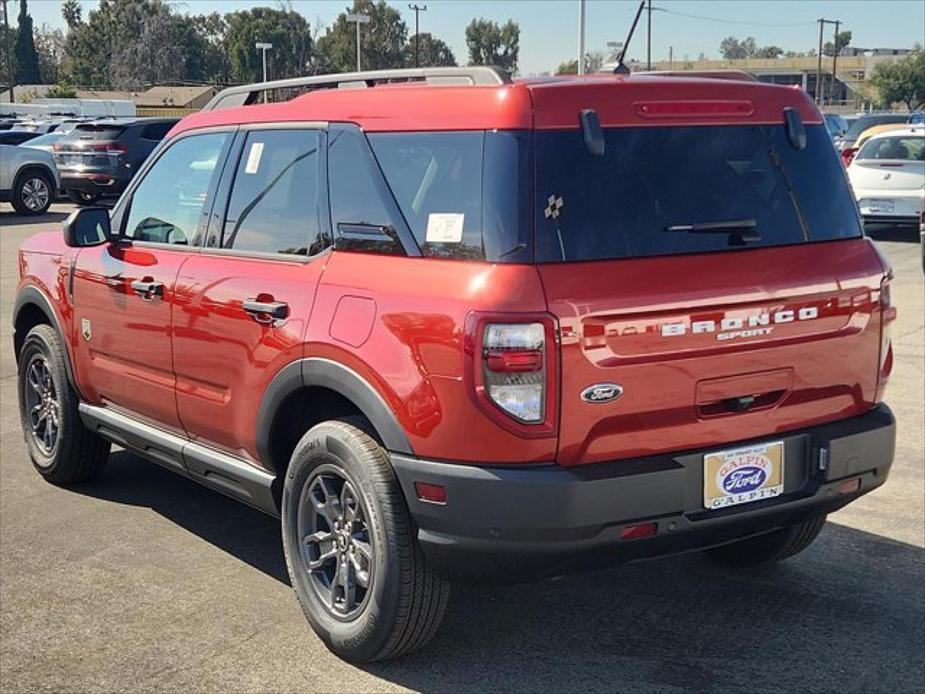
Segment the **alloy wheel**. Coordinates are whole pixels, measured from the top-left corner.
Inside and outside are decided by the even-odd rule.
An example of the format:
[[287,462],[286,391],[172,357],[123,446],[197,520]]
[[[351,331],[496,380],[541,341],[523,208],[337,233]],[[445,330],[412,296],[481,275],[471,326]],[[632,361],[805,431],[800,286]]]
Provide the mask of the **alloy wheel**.
[[21,194],[21,199],[24,205],[30,210],[34,212],[38,212],[43,210],[47,207],[50,196],[50,192],[48,184],[42,177],[34,177],[25,181],[22,187]]
[[353,484],[340,469],[331,465],[321,465],[307,483],[300,498],[298,532],[303,565],[309,575],[312,588],[331,614],[339,619],[348,620],[357,614],[366,604],[373,578],[374,550],[364,505]]
[[25,403],[29,420],[31,437],[44,455],[51,457],[57,447],[60,431],[60,418],[61,410],[60,403],[48,363],[43,355],[35,355],[26,366]]

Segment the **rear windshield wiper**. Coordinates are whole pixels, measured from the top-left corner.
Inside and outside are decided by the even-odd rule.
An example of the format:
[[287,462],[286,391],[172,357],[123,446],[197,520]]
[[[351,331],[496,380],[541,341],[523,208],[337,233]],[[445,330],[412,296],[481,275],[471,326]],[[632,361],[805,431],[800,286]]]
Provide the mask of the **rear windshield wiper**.
[[757,222],[753,219],[734,220],[665,226],[663,231],[670,232],[701,233],[707,234],[711,233],[736,235],[743,241],[760,241],[761,237],[757,231]]

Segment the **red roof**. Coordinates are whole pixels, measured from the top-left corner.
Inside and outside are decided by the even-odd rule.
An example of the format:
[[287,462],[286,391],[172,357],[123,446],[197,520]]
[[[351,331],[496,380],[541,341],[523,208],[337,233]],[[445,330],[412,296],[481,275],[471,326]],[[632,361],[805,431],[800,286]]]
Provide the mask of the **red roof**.
[[363,89],[338,89],[316,90],[286,102],[207,111],[187,116],[173,129],[172,135],[190,129],[221,125],[312,121],[353,122],[369,132],[391,131],[577,128],[580,109],[595,109],[603,127],[753,123],[782,124],[782,108],[795,107],[806,123],[822,123],[822,116],[806,92],[796,88],[733,80],[648,76],[591,76],[582,78],[526,80],[499,86],[423,86],[415,83]]

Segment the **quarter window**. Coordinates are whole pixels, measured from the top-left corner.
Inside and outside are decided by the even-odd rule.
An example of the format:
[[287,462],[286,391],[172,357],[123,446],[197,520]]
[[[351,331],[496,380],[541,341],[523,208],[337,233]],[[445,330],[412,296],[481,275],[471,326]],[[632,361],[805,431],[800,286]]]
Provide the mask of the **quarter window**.
[[248,133],[237,167],[224,226],[223,247],[242,251],[296,255],[315,255],[331,244],[321,222],[320,187],[321,180],[320,131],[297,129],[257,131]]
[[171,145],[157,160],[133,193],[124,235],[133,240],[183,245],[195,245],[198,241],[200,225],[217,166],[230,135],[226,133],[210,133],[182,138]]

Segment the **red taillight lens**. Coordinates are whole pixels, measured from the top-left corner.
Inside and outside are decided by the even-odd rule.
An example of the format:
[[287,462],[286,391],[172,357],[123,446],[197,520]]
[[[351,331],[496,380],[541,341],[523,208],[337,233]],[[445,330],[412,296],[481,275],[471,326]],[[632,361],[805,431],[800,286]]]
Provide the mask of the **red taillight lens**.
[[485,326],[482,347],[482,373],[487,397],[507,414],[524,423],[540,423],[545,420],[546,376],[545,359],[546,341],[544,324],[537,323],[490,323]]
[[847,148],[841,151],[841,155],[844,165],[847,166],[851,163],[859,148]]
[[444,486],[430,483],[420,482],[415,482],[415,491],[419,500],[428,503],[445,505],[447,501],[446,489]]
[[621,536],[621,540],[631,540],[640,539],[656,535],[658,527],[656,522],[639,524],[627,526],[622,529]]
[[124,144],[116,142],[103,142],[91,145],[90,149],[94,151],[106,153],[113,156],[118,156],[127,153],[128,149]]

